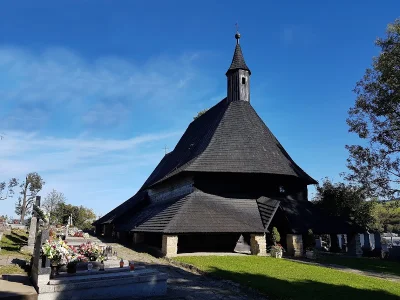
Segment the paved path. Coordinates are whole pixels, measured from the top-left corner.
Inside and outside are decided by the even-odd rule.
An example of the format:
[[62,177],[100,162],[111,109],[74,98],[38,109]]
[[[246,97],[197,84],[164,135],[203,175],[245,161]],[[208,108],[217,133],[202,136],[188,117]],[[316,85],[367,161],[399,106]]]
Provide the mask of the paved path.
[[334,264],[321,263],[319,262],[308,261],[300,259],[294,259],[286,258],[284,259],[290,260],[296,262],[313,265],[321,266],[338,270],[346,272],[353,273],[366,276],[375,277],[392,281],[400,283],[400,276],[384,273],[379,273],[371,271],[364,271],[347,267],[345,266]]
[[219,299],[236,300],[246,300],[267,299],[255,291],[245,289],[238,284],[225,280],[214,279],[206,276],[201,275],[178,266],[173,265],[166,260],[161,258],[156,258],[146,253],[134,251],[117,243],[107,243],[107,245],[112,246],[113,251],[117,251],[119,257],[123,257],[124,259],[131,260],[142,263],[148,267],[154,268],[169,275],[167,295],[160,297],[150,298],[157,300],[173,299],[186,300],[198,299],[201,300],[215,300]]
[[36,291],[32,285],[27,275],[21,275],[2,275],[0,282],[0,299],[10,299],[14,300],[19,299],[30,300],[34,300],[38,299]]

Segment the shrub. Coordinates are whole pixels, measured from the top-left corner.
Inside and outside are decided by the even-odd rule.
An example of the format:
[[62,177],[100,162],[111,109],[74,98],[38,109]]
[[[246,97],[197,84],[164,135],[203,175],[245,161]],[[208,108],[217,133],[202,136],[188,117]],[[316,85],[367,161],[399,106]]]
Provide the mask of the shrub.
[[271,240],[274,246],[275,245],[277,244],[275,243],[279,243],[281,239],[279,232],[276,227],[273,227],[271,235]]
[[309,229],[305,238],[305,244],[306,250],[312,250],[315,246],[315,238],[312,230],[310,229]]

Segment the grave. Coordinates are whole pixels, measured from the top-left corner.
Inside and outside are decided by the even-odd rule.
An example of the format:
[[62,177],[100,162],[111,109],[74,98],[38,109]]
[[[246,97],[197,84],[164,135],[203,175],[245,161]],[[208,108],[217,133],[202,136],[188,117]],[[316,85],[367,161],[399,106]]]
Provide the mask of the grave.
[[[32,254],[34,250],[36,236],[38,231],[38,226],[39,224],[36,212],[33,212],[31,219],[28,240],[27,245],[22,247],[21,250]],[[40,196],[36,196],[35,205],[39,207],[40,207],[40,201],[41,197]]]
[[101,267],[97,267],[102,263],[94,263],[94,268],[89,271],[84,263],[77,266],[77,270],[76,274],[61,273],[57,275],[51,276],[51,272],[50,261],[45,257],[41,255],[41,248],[43,244],[49,236],[48,230],[43,230],[37,236],[35,244],[32,265],[31,278],[37,292],[39,300],[66,299],[106,299],[122,297],[138,297],[161,296],[166,294],[167,290],[167,275],[156,270],[142,266],[136,266],[134,271],[130,271],[129,262],[124,260],[124,267],[119,268],[119,260],[113,259],[104,262]]

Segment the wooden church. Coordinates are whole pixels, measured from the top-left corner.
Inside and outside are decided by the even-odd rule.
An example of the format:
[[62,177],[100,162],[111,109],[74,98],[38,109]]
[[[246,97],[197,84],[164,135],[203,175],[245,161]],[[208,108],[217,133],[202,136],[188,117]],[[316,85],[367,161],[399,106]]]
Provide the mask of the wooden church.
[[266,251],[266,235],[273,226],[277,226],[282,238],[281,244],[291,255],[300,255],[302,251],[302,237],[310,228],[315,233],[331,234],[352,232],[353,228],[350,222],[335,219],[324,214],[308,201],[307,185],[318,183],[296,164],[256,112],[250,102],[250,80],[251,72],[245,61],[240,44],[240,34],[236,33],[236,45],[231,65],[226,73],[227,81],[227,96],[190,124],[172,152],[167,153],[136,194],[95,222],[97,234],[110,235],[135,243],[143,243],[160,248],[165,256],[173,256],[182,252],[205,251],[217,251],[232,252],[241,244],[244,248],[248,247],[252,254],[264,255]]

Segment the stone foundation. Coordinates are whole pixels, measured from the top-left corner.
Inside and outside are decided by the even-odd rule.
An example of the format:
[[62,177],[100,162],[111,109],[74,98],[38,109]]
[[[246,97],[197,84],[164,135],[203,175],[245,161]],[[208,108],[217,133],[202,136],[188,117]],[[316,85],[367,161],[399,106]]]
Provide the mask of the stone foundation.
[[254,255],[265,256],[266,254],[266,241],[265,234],[251,234],[250,237],[250,246],[251,254]]
[[302,235],[291,234],[287,234],[286,238],[287,246],[287,251],[288,255],[296,257],[300,257],[303,256],[303,246]]
[[176,235],[163,235],[162,238],[162,254],[167,257],[172,257],[177,255],[178,249],[178,236]]

